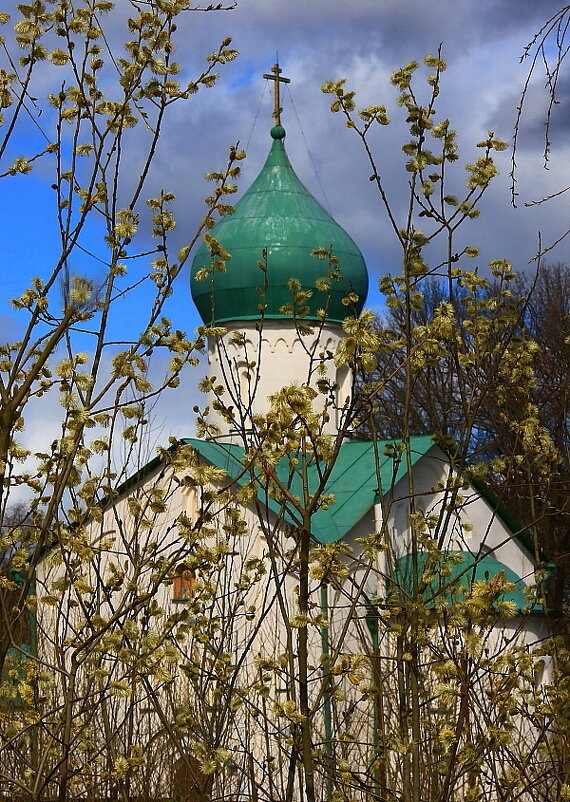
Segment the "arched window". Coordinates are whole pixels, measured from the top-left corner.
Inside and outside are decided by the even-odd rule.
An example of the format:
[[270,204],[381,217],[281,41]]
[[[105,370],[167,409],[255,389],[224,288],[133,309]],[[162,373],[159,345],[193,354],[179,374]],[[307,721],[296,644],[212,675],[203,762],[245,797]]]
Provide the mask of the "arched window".
[[192,597],[194,592],[195,572],[185,563],[179,563],[175,568],[173,585],[172,586],[172,601],[177,602],[183,602],[188,600]]
[[196,758],[187,754],[184,758],[180,758],[175,762],[173,767],[172,784],[171,790],[173,798],[182,802],[206,802],[210,797],[213,775],[204,775]]

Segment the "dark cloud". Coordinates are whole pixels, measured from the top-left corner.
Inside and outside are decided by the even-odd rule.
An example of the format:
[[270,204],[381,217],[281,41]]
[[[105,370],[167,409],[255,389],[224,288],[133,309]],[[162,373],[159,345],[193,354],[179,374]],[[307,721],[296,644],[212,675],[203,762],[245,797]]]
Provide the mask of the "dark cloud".
[[545,148],[547,136],[554,155],[558,150],[565,148],[570,124],[570,75],[562,74],[556,89],[556,102],[551,105],[551,95],[543,80],[543,76],[538,72],[535,82],[530,86],[523,100],[522,90],[504,99],[492,120],[503,127],[509,123],[512,127],[518,105],[524,100],[518,133],[518,149],[526,151],[537,152]]
[[[451,3],[447,0],[381,0],[354,0],[350,3],[340,0],[292,0],[272,2],[265,0],[240,0],[237,9],[225,15],[209,16],[206,27],[213,31],[217,28],[232,31],[239,46],[245,49],[245,43],[253,43],[258,56],[271,55],[278,49],[283,58],[291,45],[313,52],[315,60],[338,61],[348,54],[359,55],[381,52],[384,58],[400,63],[432,51],[441,41],[449,58],[460,57],[479,48],[483,44],[499,43],[511,34],[520,34],[520,52],[546,19],[558,10],[559,4],[554,0],[467,0]],[[190,17],[189,37],[195,28]]]
[[[220,68],[220,83],[171,108],[145,195],[155,195],[163,188],[178,195],[174,207],[178,223],[174,236],[174,247],[187,243],[203,213],[203,199],[211,187],[203,181],[203,173],[223,167],[228,146],[238,140],[249,148],[240,185],[245,189],[259,170],[270,146],[271,100],[261,76],[274,63],[276,50],[292,84],[284,99],[288,153],[300,178],[348,231],[364,251],[373,277],[400,269],[399,248],[379,198],[368,178],[372,170],[356,137],[328,110],[329,100],[319,90],[325,80],[346,76],[360,103],[387,102],[395,123],[372,138],[373,150],[397,215],[404,216],[408,176],[404,169],[401,145],[407,136],[401,110],[392,108],[396,93],[388,79],[393,69],[436,49],[441,41],[449,65],[438,102],[441,117],[448,116],[459,131],[462,159],[467,162],[478,155],[473,145],[491,129],[506,140],[511,138],[517,102],[527,70],[518,57],[541,24],[558,7],[556,2],[529,0],[352,0],[241,0],[236,11],[188,15],[178,30],[177,56],[184,65],[182,78],[188,80],[200,73],[207,55],[229,34],[242,53],[239,59]],[[511,209],[509,194],[509,155],[501,159],[502,176],[487,198],[482,216],[465,234],[471,243],[483,245],[482,263],[498,255],[511,257],[515,263],[525,266],[536,250],[537,229],[552,240],[564,225],[564,207],[539,210]],[[544,195],[554,188],[554,175],[544,175],[540,155],[543,145],[544,96],[538,76],[529,93],[528,115],[521,130],[519,187],[526,200],[532,190]],[[138,125],[124,151],[125,191],[138,180],[145,131]],[[180,278],[172,311],[177,326],[192,329],[198,322],[190,300],[186,275]],[[570,115],[569,90],[565,79],[560,85],[561,104],[556,109],[553,132],[561,141]],[[118,9],[109,38],[120,48]],[[464,188],[465,169],[459,165],[451,182]],[[148,213],[143,207],[141,228],[148,224]],[[562,166],[555,178],[562,179],[568,168]]]

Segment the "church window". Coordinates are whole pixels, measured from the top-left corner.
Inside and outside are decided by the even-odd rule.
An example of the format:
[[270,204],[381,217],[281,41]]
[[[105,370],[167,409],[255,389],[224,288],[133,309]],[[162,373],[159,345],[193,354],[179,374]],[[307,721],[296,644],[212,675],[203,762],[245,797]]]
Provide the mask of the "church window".
[[535,665],[534,670],[534,679],[535,691],[539,691],[545,683],[546,673],[546,664],[544,660],[538,660]]
[[172,794],[175,799],[184,802],[204,802],[211,797],[207,791],[211,790],[212,780],[212,775],[207,776],[202,772],[198,760],[193,756],[188,754],[176,761],[173,768],[172,785]]
[[176,567],[174,575],[174,579],[172,589],[172,600],[175,602],[183,602],[188,600],[193,596],[194,590],[195,572],[184,563],[180,563]]

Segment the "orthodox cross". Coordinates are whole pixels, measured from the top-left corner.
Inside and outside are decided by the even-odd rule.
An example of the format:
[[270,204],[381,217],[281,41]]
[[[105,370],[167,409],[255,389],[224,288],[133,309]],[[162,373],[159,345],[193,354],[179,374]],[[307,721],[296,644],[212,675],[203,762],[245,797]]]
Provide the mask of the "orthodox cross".
[[271,69],[271,74],[265,74],[261,77],[274,81],[274,106],[273,117],[275,121],[275,125],[281,125],[280,112],[281,114],[282,109],[280,105],[280,82],[285,83],[290,83],[290,79],[281,76],[282,71],[279,67],[278,63],[275,63]]

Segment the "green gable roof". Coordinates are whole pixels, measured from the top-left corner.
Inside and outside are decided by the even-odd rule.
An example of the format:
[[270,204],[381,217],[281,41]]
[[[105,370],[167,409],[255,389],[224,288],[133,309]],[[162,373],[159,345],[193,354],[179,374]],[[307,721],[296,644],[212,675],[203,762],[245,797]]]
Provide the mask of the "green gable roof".
[[[368,275],[362,254],[352,239],[307,190],[295,174],[286,153],[283,140],[285,133],[283,127],[277,126],[271,131],[274,141],[266,162],[259,175],[237,204],[233,214],[222,218],[211,232],[231,256],[224,272],[215,271],[203,281],[196,281],[198,271],[210,268],[211,261],[208,247],[203,242],[194,256],[191,277],[192,297],[205,324],[262,318],[259,304],[266,305],[262,316],[268,319],[291,319],[281,308],[293,299],[288,283],[291,278],[298,278],[304,290],[313,290],[313,295],[307,303],[310,309],[307,319],[316,320],[318,309],[327,309],[327,320],[341,322],[349,314],[360,314],[368,289]],[[314,257],[310,253],[317,248],[330,249],[338,259],[342,278],[333,282],[329,292],[315,290],[315,282],[328,273],[328,262]],[[347,307],[341,302],[349,290],[358,294],[358,302]],[[267,273],[262,272],[256,264],[263,259],[264,252],[267,259]],[[258,291],[264,284],[265,274],[269,285],[263,298]]]
[[[379,467],[380,489],[388,489],[406,474],[406,459],[394,459],[383,452],[395,441],[378,441],[376,446],[371,442],[349,442],[342,444],[324,492],[334,494],[336,502],[327,509],[320,509],[313,515],[311,523],[312,535],[321,543],[335,542],[346,536],[373,506],[379,489],[378,474],[376,468],[376,448],[379,455]],[[187,438],[184,443],[191,445],[199,454],[215,466],[225,470],[230,478],[237,480],[238,484],[245,484],[250,478],[249,473],[244,473],[244,451],[242,447],[231,444],[222,444]],[[292,495],[300,495],[302,491],[302,479],[298,472],[290,472],[289,460],[281,460],[276,471],[279,478],[288,488]],[[410,443],[412,466],[434,445],[430,436],[412,437]],[[259,477],[259,500],[278,514],[282,509],[274,500],[265,498],[264,477]],[[317,467],[314,463],[309,465],[308,472],[309,492],[317,492],[319,481]],[[299,524],[293,507],[289,505],[284,511],[286,522],[292,525]]]
[[[311,518],[311,535],[321,544],[337,542],[347,535],[372,508],[380,493],[385,494],[406,475],[406,455],[397,456],[401,440],[380,440],[375,442],[345,442],[341,446],[324,491],[334,495],[336,502],[326,509],[318,509]],[[507,566],[488,556],[474,555],[467,552],[444,552],[440,562],[445,562],[445,569],[436,566],[433,580],[427,584],[423,594],[426,605],[435,607],[442,594],[447,603],[464,600],[474,581],[488,582],[503,570],[507,581],[513,583],[515,589],[501,595],[496,601],[512,601],[519,611],[529,611],[536,614],[545,614],[541,604],[529,605],[525,597],[526,583]],[[253,479],[256,484],[259,502],[291,526],[300,526],[301,522],[293,504],[288,503],[284,507],[269,495],[265,473],[260,469],[248,465],[243,447],[236,444],[206,441],[195,438],[185,438],[180,443],[191,446],[203,460],[224,471],[230,481],[241,487]],[[289,459],[281,459],[275,469],[275,474],[293,496],[302,496],[302,480],[298,469],[293,468]],[[411,596],[413,587],[413,557],[408,554],[398,559],[394,568],[394,582],[407,596]],[[410,437],[410,458],[413,467],[434,445],[431,436]],[[119,493],[127,491],[165,462],[158,456],[121,486]],[[313,462],[308,465],[307,475],[310,493],[316,492],[319,485],[318,466]],[[417,569],[420,582],[426,566],[428,554],[419,552]],[[461,558],[457,563],[446,558],[451,554]]]
[[[379,440],[375,443],[368,441],[347,442],[342,444],[324,492],[334,494],[336,502],[327,509],[320,509],[312,516],[312,533],[315,539],[323,543],[335,542],[350,532],[376,502],[378,489],[383,495],[406,474],[406,463],[404,458],[397,460],[385,453],[387,449],[400,444],[400,440]],[[242,486],[250,480],[251,476],[245,464],[243,447],[235,444],[206,441],[195,438],[184,438],[179,442],[192,446],[201,457],[227,473],[229,479]],[[145,477],[164,464],[164,459],[158,455],[118,487],[115,499],[140,483]],[[257,476],[259,501],[277,514],[282,514],[285,522],[291,525],[299,525],[293,508],[282,509],[274,500],[266,496],[263,476]],[[289,462],[283,459],[276,467],[277,477],[287,485],[293,495],[299,495],[302,487],[301,478],[298,472],[289,477]],[[512,527],[508,518],[503,516],[503,508],[492,503],[493,499],[476,487],[510,531],[514,532],[517,540],[532,556],[533,552],[519,526]],[[432,436],[410,437],[410,452],[412,467],[433,445]],[[309,487],[313,493],[318,487],[317,465],[311,464],[308,471]],[[101,503],[104,508],[111,502],[105,498]],[[379,461],[378,473],[376,469],[376,453]],[[381,483],[378,488],[378,475]]]
[[[527,584],[511,568],[489,556],[479,556],[463,551],[443,552],[435,566],[428,566],[429,554],[422,552],[417,554],[417,576],[420,584],[427,566],[434,577],[425,587],[422,595],[428,607],[436,607],[439,600],[444,600],[446,604],[464,601],[470,594],[474,582],[483,582],[487,584],[502,573],[506,582],[514,584],[514,589],[498,595],[494,604],[505,601],[514,603],[518,612],[544,613],[543,606],[537,603],[533,604],[526,599]],[[413,596],[414,565],[412,554],[406,554],[397,560],[393,574],[394,585],[411,600]]]

